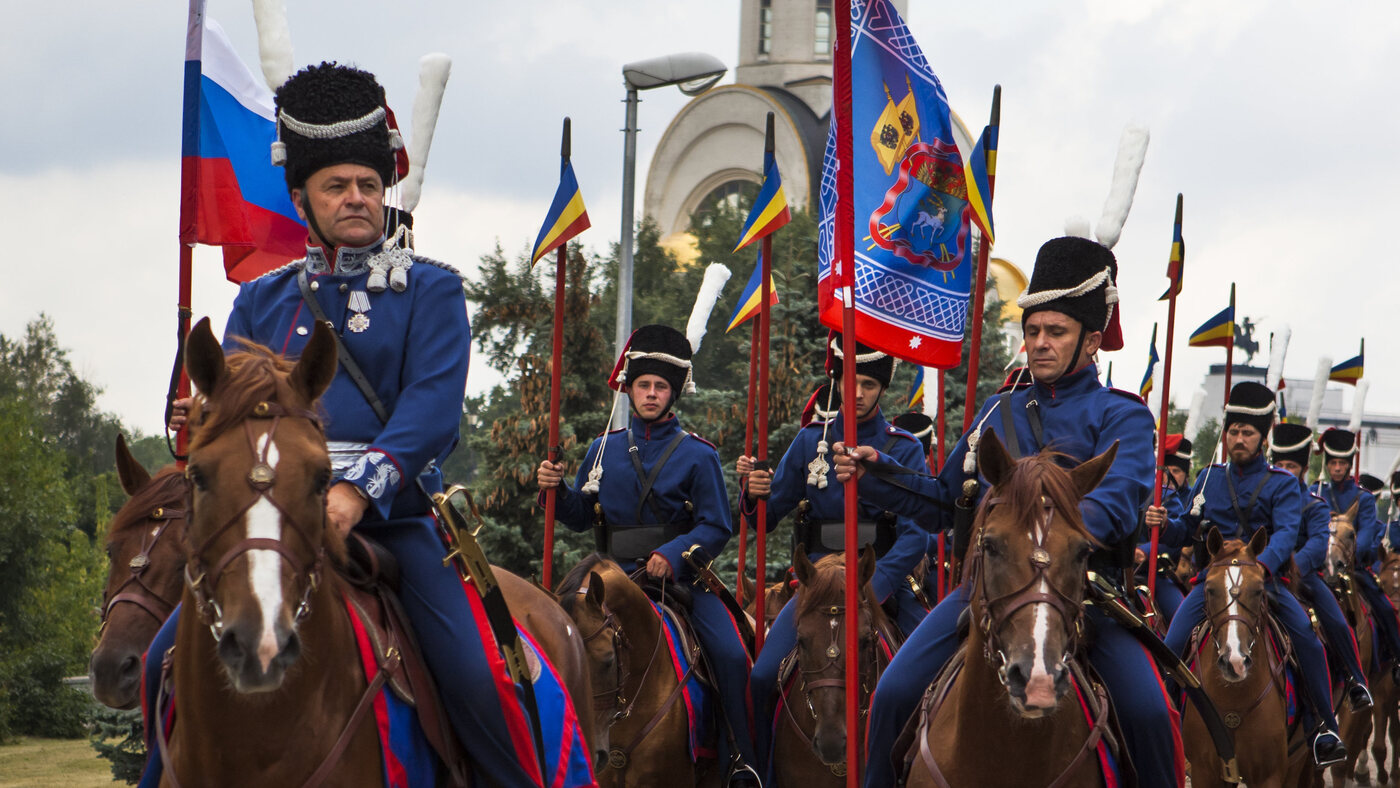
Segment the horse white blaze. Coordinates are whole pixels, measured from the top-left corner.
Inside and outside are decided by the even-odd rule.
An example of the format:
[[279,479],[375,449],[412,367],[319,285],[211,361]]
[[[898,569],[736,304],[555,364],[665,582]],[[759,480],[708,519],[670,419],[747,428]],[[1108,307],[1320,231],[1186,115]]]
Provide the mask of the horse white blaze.
[[[283,602],[283,592],[281,574],[281,557],[273,550],[255,549],[247,551],[250,587],[261,612],[262,626],[256,651],[264,673],[280,650],[274,627]],[[281,539],[281,515],[267,498],[260,498],[246,515],[248,538]],[[264,434],[258,438],[257,448],[260,454],[266,451],[267,463],[275,472],[280,455],[274,440],[269,446],[269,434]]]
[[[1059,657],[1048,653],[1049,621],[1049,604],[1042,602],[1032,604],[1034,613],[1032,634],[1033,642],[1033,654],[1031,674],[1027,682],[1026,693],[1027,702],[1033,705],[1049,707],[1054,705],[1054,679],[1050,670],[1051,662]],[[1034,543],[1039,546],[1044,543],[1045,533],[1045,524],[1037,522],[1035,526]],[[1048,594],[1050,589],[1047,581],[1042,578],[1037,589],[1039,593]]]
[[[1244,661],[1245,657],[1243,643],[1241,636],[1242,623],[1238,620],[1231,619],[1226,623],[1226,649],[1228,658],[1237,675],[1243,676],[1245,672]],[[1227,567],[1227,589],[1238,589],[1242,582],[1242,568],[1235,566]],[[1228,617],[1238,615],[1239,605],[1237,597],[1232,593],[1226,612]]]

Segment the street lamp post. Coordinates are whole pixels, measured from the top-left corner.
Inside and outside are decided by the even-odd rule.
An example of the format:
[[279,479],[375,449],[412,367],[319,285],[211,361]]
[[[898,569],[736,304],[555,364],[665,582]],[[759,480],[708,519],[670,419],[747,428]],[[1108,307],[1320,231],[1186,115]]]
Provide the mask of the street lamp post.
[[[624,133],[624,159],[620,245],[621,253],[618,278],[617,301],[616,347],[619,357],[631,332],[634,238],[634,219],[637,113],[640,91],[675,84],[686,96],[698,95],[713,86],[728,70],[716,57],[702,53],[679,53],[627,64],[622,70],[627,91]],[[627,413],[613,414],[613,428],[625,426]]]

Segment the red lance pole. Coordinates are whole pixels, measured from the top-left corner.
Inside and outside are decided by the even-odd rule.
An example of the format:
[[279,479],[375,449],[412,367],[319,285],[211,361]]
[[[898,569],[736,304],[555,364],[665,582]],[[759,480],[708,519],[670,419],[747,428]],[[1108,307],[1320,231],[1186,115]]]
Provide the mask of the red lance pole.
[[[177,293],[177,350],[178,378],[175,388],[175,399],[189,398],[191,392],[190,381],[184,367],[183,348],[190,329],[192,290],[192,250],[198,239],[197,224],[198,164],[190,157],[182,156],[181,177],[180,234]],[[202,80],[199,73],[186,72],[183,96],[182,121],[187,139],[198,139],[200,116],[200,84]],[[186,57],[197,53],[202,64],[202,32],[204,20],[204,0],[189,0],[188,8]],[[188,447],[188,427],[184,427],[176,435],[177,466],[183,468]]]
[[[936,463],[932,470],[936,475],[944,465],[945,458],[946,396],[946,369],[937,369],[937,393],[938,401],[936,431]],[[947,591],[946,554],[946,536],[944,531],[938,534],[937,575],[937,595],[940,601]]]
[[[551,463],[558,463],[561,455],[560,438],[560,402],[562,383],[563,322],[565,298],[565,272],[567,256],[567,243],[560,245],[557,251],[555,293],[552,331],[551,384],[548,446],[548,458]],[[544,536],[542,567],[542,583],[547,588],[553,588],[552,580],[557,488],[546,489]],[[571,122],[567,116],[563,122],[561,157],[567,162],[571,154],[570,132]]]
[[[964,417],[962,432],[967,435],[977,411],[977,389],[985,297],[985,287],[991,243],[983,233],[979,238],[976,271],[973,283],[971,332]],[[999,126],[1001,86],[995,85],[989,125],[995,128]],[[993,161],[989,159],[987,163],[988,191],[986,198],[989,208],[994,194],[995,168]]]
[[[768,470],[769,348],[771,309],[772,233],[768,233],[761,240],[761,272],[759,324],[756,328],[759,336],[758,361],[757,423],[756,428],[757,450],[755,467]],[[766,526],[767,502],[764,497],[756,501],[755,513],[756,527],[755,533],[757,582],[755,593],[756,612],[760,616],[764,616],[766,568]],[[766,120],[765,159],[775,151],[775,115],[769,112]],[[761,652],[764,638],[762,625],[755,627],[755,654]]]
[[[842,303],[843,393],[842,397],[843,441],[846,447],[857,446],[856,379],[856,330],[853,291],[855,281],[853,179],[852,76],[852,0],[841,0],[837,8],[835,41],[838,54],[834,64],[834,121],[837,131],[837,215],[835,237],[837,291]],[[846,785],[851,788],[859,786],[861,737],[860,716],[858,711],[859,665],[858,628],[852,625],[856,618],[853,613],[845,617],[845,656]],[[845,482],[844,502],[845,610],[859,611],[857,580],[858,556],[857,552],[858,502],[857,480],[854,474]]]
[[[758,363],[758,327],[756,323],[751,326],[751,340],[748,384],[746,402],[746,428],[743,452],[745,456],[753,456],[754,424],[754,404]],[[739,550],[737,565],[737,576],[741,580],[745,575],[745,566],[747,550],[749,522],[741,507],[740,516]],[[736,599],[741,607],[746,603],[743,594],[742,579],[736,590]],[[756,586],[762,586],[765,579],[761,574],[756,577]],[[758,620],[757,625],[760,629],[764,621]],[[760,617],[763,610],[756,610]]]
[[[1361,428],[1361,420],[1358,420],[1358,430],[1355,434],[1356,455],[1353,464],[1353,471],[1354,479],[1359,486],[1360,480],[1362,455],[1361,457],[1362,445],[1362,436],[1365,430]],[[1360,356],[1364,362],[1364,336],[1360,342]],[[1364,411],[1361,415],[1364,421]]]
[[[1223,407],[1228,405],[1228,399],[1232,386],[1234,337],[1233,333],[1234,329],[1232,324],[1232,334],[1227,345],[1227,361],[1225,370],[1224,393],[1224,403]],[[1232,323],[1236,320],[1235,311],[1236,298],[1235,285],[1232,281],[1229,302]],[[1221,448],[1221,462],[1227,462],[1229,458],[1223,433],[1223,421],[1222,424],[1222,433],[1220,442]]]
[[[1168,423],[1176,304],[1180,267],[1184,265],[1184,259],[1169,261],[1168,276],[1169,280],[1166,343],[1164,352],[1161,400],[1157,439],[1156,473],[1154,491],[1154,506],[1161,506],[1165,468],[1166,438]],[[1148,575],[1149,598],[1155,600],[1156,559],[1160,535],[1158,526],[1151,529]],[[1176,238],[1180,237],[1183,214],[1183,196],[1179,193],[1177,198],[1173,246]],[[1179,252],[1184,257],[1184,249]]]

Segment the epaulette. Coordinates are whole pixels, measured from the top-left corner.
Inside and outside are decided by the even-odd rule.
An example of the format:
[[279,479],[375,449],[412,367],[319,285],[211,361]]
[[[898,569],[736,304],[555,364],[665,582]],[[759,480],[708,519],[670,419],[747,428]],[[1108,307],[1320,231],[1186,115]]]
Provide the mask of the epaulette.
[[912,441],[919,442],[919,440],[906,430],[900,428],[893,425],[891,425],[886,428],[886,433],[893,436],[899,436],[908,439]]
[[306,262],[305,257],[293,261],[274,269],[256,278],[254,281],[279,275],[291,271],[298,271],[305,267]]
[[1119,389],[1115,387],[1110,387],[1104,386],[1104,390],[1127,398],[1147,407],[1146,401],[1139,395],[1130,391]]
[[1002,387],[998,389],[996,393],[999,394],[1028,387],[1032,385],[1033,381],[1028,379],[1020,382],[1005,383]]
[[1268,465],[1268,467],[1271,472],[1283,474],[1292,478],[1296,481],[1296,476],[1293,475],[1293,473],[1282,468],[1272,465]]
[[618,428],[611,430],[606,430],[602,432],[595,436],[595,439],[603,437],[611,434],[624,432],[627,428]]
[[699,441],[713,449],[718,450],[716,445],[697,434],[693,432],[687,432],[688,436]]
[[1319,502],[1326,504],[1326,500],[1316,493],[1309,490],[1308,495],[1313,499]]
[[449,272],[461,279],[465,279],[464,275],[456,268],[443,262],[424,256],[415,253],[411,256],[415,264],[424,264],[439,268]]

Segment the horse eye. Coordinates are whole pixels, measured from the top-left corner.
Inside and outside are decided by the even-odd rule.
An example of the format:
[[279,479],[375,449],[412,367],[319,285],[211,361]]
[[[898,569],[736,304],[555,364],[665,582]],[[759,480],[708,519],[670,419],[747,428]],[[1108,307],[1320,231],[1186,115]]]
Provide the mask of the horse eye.
[[317,469],[314,479],[315,490],[319,494],[324,494],[329,489],[331,477],[331,471],[326,468]]
[[187,477],[196,489],[203,491],[207,489],[207,479],[199,467],[191,465],[187,469],[186,473]]
[[1087,561],[1093,549],[1091,544],[1084,542],[1075,553],[1076,561],[1081,562]]
[[997,541],[989,537],[983,539],[982,544],[983,553],[993,557],[1000,555],[1001,550]]

